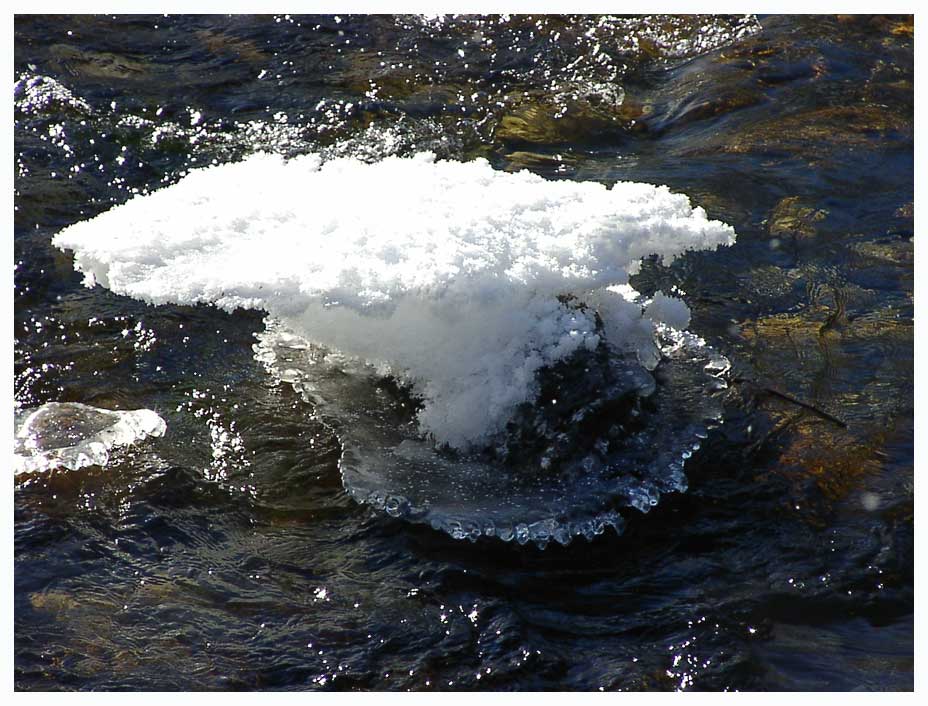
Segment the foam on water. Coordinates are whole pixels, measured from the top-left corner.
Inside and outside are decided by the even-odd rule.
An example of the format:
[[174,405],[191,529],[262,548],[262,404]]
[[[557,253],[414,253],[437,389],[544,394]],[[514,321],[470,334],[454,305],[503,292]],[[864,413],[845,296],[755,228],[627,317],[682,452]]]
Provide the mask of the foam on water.
[[627,280],[645,256],[674,257],[690,249],[707,249],[734,242],[734,231],[668,188],[629,182],[607,187],[597,183],[548,181],[526,172],[512,174],[495,171],[483,160],[466,163],[437,161],[429,154],[368,164],[348,157],[324,162],[314,154],[286,160],[262,153],[240,162],[195,171],[177,183],[59,232],[53,243],[74,251],[76,267],[86,275],[86,282],[153,303],[211,303],[230,311],[240,307],[265,310],[291,331],[364,361],[410,385],[423,403],[417,417],[420,432],[459,450],[485,444],[501,431],[519,404],[532,401],[538,393],[537,372],[582,350],[595,350],[604,334],[615,351],[635,354],[651,368],[657,362],[654,323],[666,314],[679,325],[686,306],[661,295],[647,317],[633,299]]
[[13,462],[14,474],[48,471],[58,468],[73,470],[92,465],[105,466],[109,460],[112,449],[130,445],[150,437],[159,437],[165,433],[166,425],[159,415],[152,410],[114,411],[96,408],[85,404],[49,402],[36,409],[26,410],[17,413]]

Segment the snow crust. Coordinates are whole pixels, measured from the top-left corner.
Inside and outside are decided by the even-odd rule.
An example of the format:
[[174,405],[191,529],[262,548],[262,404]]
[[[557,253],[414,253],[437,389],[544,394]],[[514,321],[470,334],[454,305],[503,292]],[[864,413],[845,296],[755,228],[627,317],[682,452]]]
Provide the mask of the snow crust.
[[502,428],[516,406],[537,396],[536,372],[582,348],[600,345],[595,316],[601,317],[607,344],[621,351],[634,351],[648,368],[656,364],[655,321],[682,329],[690,314],[682,300],[659,293],[644,312],[627,280],[647,255],[671,259],[690,249],[710,249],[734,242],[734,231],[666,187],[624,181],[608,187],[594,182],[549,181],[527,172],[503,173],[483,161],[439,161],[426,152],[412,158],[391,157],[371,165],[350,157],[326,161],[312,154],[287,160],[273,154],[256,154],[243,161],[196,170],[171,187],[137,198],[87,221],[66,228],[53,239],[57,247],[74,251],[74,263],[89,287],[95,284],[155,304],[211,303],[230,312],[239,307],[263,310],[303,337],[360,358],[410,384],[425,402],[417,420],[423,432],[458,449],[485,442]]

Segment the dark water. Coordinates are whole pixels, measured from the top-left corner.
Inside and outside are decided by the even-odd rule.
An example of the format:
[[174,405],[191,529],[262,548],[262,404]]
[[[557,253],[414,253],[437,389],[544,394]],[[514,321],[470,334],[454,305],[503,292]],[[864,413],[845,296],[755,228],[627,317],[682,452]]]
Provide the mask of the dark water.
[[[762,16],[759,21],[658,18],[601,24],[592,18],[463,19],[444,23],[389,17],[83,17],[17,17],[15,24],[15,400],[19,408],[70,400],[113,409],[154,408],[169,430],[101,468],[17,478],[15,493],[15,684],[18,689],[904,690],[913,688],[913,32],[911,18]],[[725,251],[692,254],[668,268],[647,265],[634,284],[645,294],[677,284],[694,310],[691,327],[732,359],[745,403],[688,465],[690,489],[613,533],[541,551],[483,539],[472,545],[353,504],[339,484],[337,441],[289,387],[275,384],[251,354],[261,315],[181,307],[152,307],[81,285],[68,255],[51,249],[50,237],[63,227],[179,178],[192,167],[239,158],[258,148],[292,154],[321,150],[372,158],[427,149],[458,160],[484,155],[499,169],[528,168],[550,178],[666,183],[738,230],[738,243]]]

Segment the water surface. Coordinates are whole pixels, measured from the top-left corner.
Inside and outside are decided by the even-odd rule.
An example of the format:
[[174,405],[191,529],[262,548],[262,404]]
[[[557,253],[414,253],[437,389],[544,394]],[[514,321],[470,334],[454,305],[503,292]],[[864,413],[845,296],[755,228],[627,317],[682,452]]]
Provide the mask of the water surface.
[[[873,690],[913,688],[913,27],[911,19],[866,17],[656,18],[602,22],[593,18],[187,17],[23,17],[15,19],[14,397],[18,409],[69,400],[108,409],[153,409],[167,421],[167,431],[98,468],[17,477],[15,491],[15,684],[18,689],[108,689]],[[694,311],[691,327],[731,358],[745,402],[688,464],[689,488],[614,532],[543,550],[482,539],[472,545],[353,503],[339,481],[337,439],[296,392],[270,377],[252,354],[261,314],[145,304],[83,285],[68,256],[49,245],[59,229],[178,179],[191,168],[240,158],[260,148],[290,155],[316,151],[370,158],[428,150],[453,159],[487,158],[497,169],[529,169],[547,178],[668,184],[738,231],[738,243],[723,251],[692,254],[669,267],[646,266],[633,283],[645,295],[677,285]]]

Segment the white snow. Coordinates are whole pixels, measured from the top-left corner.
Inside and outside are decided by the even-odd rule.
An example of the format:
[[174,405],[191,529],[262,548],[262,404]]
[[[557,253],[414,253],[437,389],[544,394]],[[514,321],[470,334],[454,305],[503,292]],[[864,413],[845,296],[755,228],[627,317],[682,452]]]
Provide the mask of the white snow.
[[[597,346],[594,310],[601,315],[609,345],[638,352],[644,363],[654,363],[653,320],[685,327],[689,311],[681,300],[658,294],[644,316],[627,281],[645,255],[672,258],[690,249],[709,249],[734,242],[734,230],[690,205],[688,198],[663,187],[624,181],[609,188],[593,182],[548,181],[525,171],[513,174],[493,170],[484,159],[466,163],[437,161],[431,153],[368,164],[349,157],[325,162],[313,154],[286,161],[277,155],[256,154],[241,162],[196,170],[176,184],[69,227],[54,237],[55,246],[75,251],[75,267],[85,274],[85,281],[152,303],[212,303],[228,311],[241,307],[265,310],[299,335],[366,360],[412,384],[426,402],[419,418],[421,430],[457,448],[485,440],[504,425],[516,405],[537,395],[535,372],[580,348]],[[570,295],[589,307],[566,306],[557,297]]]

